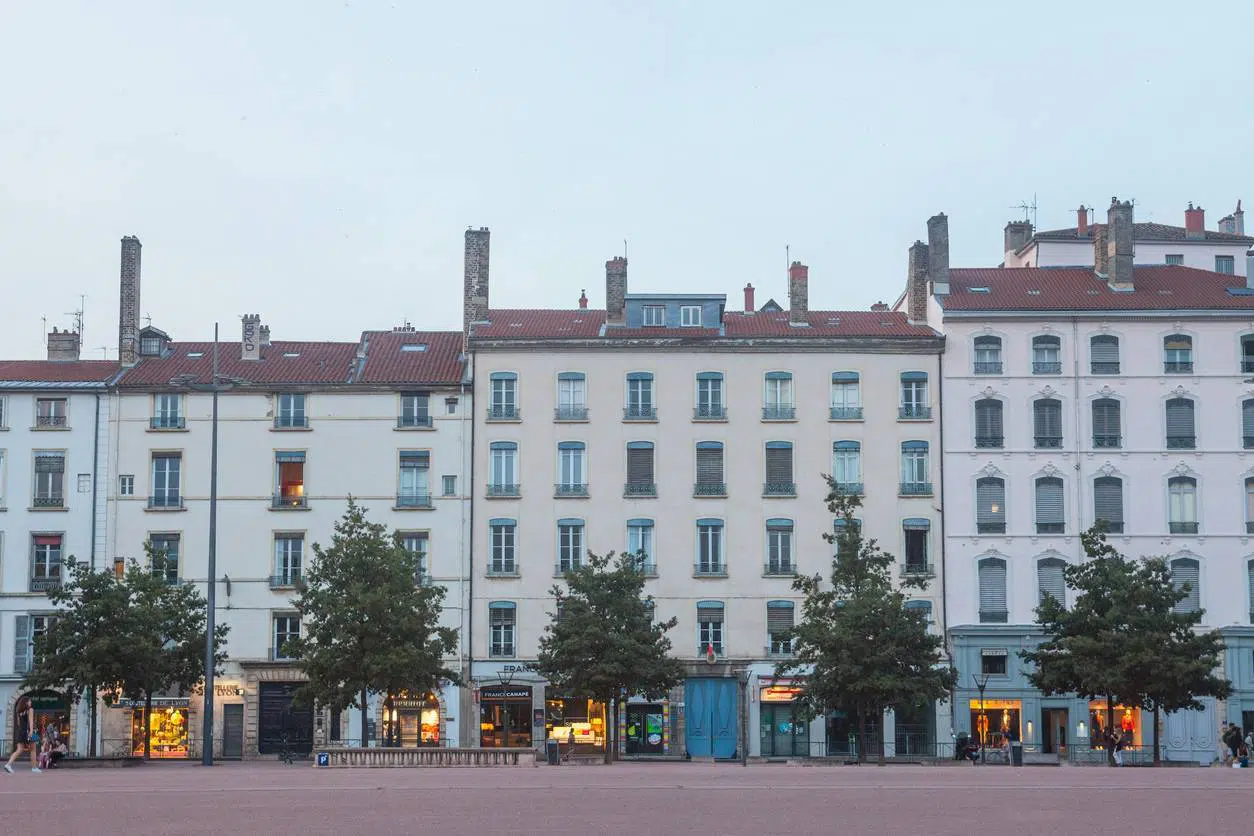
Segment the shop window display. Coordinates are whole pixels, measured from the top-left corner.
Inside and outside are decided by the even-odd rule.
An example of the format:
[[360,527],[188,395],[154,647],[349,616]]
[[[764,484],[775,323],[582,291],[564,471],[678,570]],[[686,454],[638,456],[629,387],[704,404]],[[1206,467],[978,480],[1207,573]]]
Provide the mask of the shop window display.
[[[1113,712],[1113,731],[1119,735],[1126,745],[1137,746],[1141,745],[1140,711],[1134,708],[1116,705]],[[1105,701],[1095,700],[1089,703],[1089,746],[1095,749],[1104,749],[1107,738],[1107,707]]]
[[[189,757],[188,709],[181,707],[153,708],[150,726],[150,758],[184,758]],[[143,756],[145,742],[144,727],[144,708],[135,708],[132,713],[131,748],[133,756]]]
[[573,743],[581,751],[603,751],[606,744],[606,705],[586,698],[554,698],[546,700],[546,737],[552,737],[564,744]]
[[978,699],[970,699],[969,706],[972,735],[987,748],[1002,748],[1011,739],[1022,740],[1021,715],[1021,704],[1020,700],[987,699],[982,702]]
[[385,705],[384,728],[384,741],[386,746],[412,748],[422,746],[428,747],[440,745],[440,708],[438,700],[433,693],[412,696],[405,691],[390,698]]

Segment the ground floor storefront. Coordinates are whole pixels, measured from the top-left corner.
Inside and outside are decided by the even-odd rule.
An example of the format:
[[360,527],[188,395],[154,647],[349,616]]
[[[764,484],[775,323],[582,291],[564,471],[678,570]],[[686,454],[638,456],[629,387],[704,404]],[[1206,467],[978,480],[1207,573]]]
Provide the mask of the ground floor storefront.
[[22,698],[29,698],[35,713],[35,727],[45,736],[50,728],[54,728],[61,739],[65,741],[69,751],[84,755],[89,751],[90,735],[89,705],[87,699],[75,703],[68,693],[55,690],[35,690],[23,689],[18,681],[0,682],[0,705],[4,706],[4,719],[0,733],[6,758],[12,750],[19,724],[17,705]]

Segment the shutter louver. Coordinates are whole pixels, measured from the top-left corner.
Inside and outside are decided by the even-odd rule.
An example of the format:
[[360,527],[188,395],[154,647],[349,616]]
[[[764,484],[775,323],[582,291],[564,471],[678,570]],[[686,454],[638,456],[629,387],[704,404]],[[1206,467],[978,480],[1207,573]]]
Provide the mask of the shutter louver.
[[35,472],[60,473],[64,473],[64,457],[59,454],[36,454],[35,461]]
[[1091,341],[1091,363],[1096,364],[1106,364],[1117,365],[1119,361],[1119,349],[1118,338],[1111,336],[1094,336]]
[[1062,434],[1061,407],[1060,401],[1053,399],[1042,399],[1034,402],[1034,434],[1038,440],[1038,446],[1045,446],[1040,443],[1039,439],[1061,439]]
[[632,484],[640,485],[654,484],[654,450],[651,445],[646,447],[636,446],[627,448],[627,481]]
[[990,399],[986,399],[976,402],[976,434],[978,438],[1003,438],[1003,406],[1001,401]]
[[999,558],[988,558],[979,563],[979,583],[980,621],[986,623],[1003,623],[1007,621],[1006,568],[1005,561]]
[[1254,446],[1254,399],[1250,399],[1243,402],[1242,407],[1242,424],[1245,448]]
[[[1097,437],[1117,438],[1120,434],[1120,409],[1119,402],[1112,399],[1100,399],[1093,402],[1093,434]],[[1097,444],[1096,446],[1118,446]]]
[[1247,566],[1250,608],[1251,621],[1254,622],[1254,561],[1250,561]]
[[767,630],[769,634],[778,634],[792,629],[794,625],[794,607],[790,602],[786,604],[772,602],[767,605]]
[[708,623],[721,623],[724,619],[724,609],[722,605],[708,605],[698,606],[698,622],[703,624]]
[[1003,480],[989,477],[978,480],[977,485],[977,523],[981,530],[986,530],[986,527],[995,527],[1000,526],[1004,531],[1005,523],[1005,503],[1004,496],[1005,492]]
[[714,447],[698,448],[696,454],[696,468],[697,482],[703,484],[723,484],[723,453],[722,446]]
[[[772,483],[793,483],[792,448],[788,447],[767,447],[766,452],[766,481]],[[720,457],[720,475],[721,473],[721,455]]]
[[1172,562],[1171,569],[1173,585],[1177,590],[1181,590],[1185,584],[1189,585],[1187,596],[1175,605],[1174,612],[1178,614],[1184,614],[1194,612],[1200,609],[1200,567],[1198,561],[1186,557]]
[[1192,401],[1186,398],[1175,398],[1167,401],[1166,406],[1166,433],[1171,447],[1171,439],[1194,439],[1194,405]]
[[1109,525],[1110,530],[1115,533],[1123,532],[1123,499],[1122,480],[1116,477],[1100,477],[1094,481],[1094,514],[1096,520],[1105,520]]
[[515,609],[511,607],[495,606],[490,608],[490,626],[508,626],[514,624]]
[[1039,601],[1044,602],[1046,594],[1051,596],[1061,604],[1065,604],[1065,592],[1066,586],[1064,572],[1065,562],[1058,559],[1051,558],[1038,561],[1038,575]]
[[1049,477],[1036,480],[1036,509],[1038,532],[1041,526],[1059,527],[1064,523],[1064,498],[1063,483],[1060,478]]

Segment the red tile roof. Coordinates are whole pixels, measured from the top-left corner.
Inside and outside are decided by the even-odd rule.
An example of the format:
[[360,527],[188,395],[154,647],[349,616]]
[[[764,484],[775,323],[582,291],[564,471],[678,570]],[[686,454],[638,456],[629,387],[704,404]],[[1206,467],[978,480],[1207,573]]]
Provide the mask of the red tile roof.
[[[1245,295],[1245,278],[1181,266],[1154,265],[1133,267],[1134,290],[1114,291],[1089,268],[980,268],[951,270],[951,293],[939,299],[945,311],[1076,310],[1187,310],[1210,309],[1254,310],[1254,295]],[[987,288],[987,292],[973,292],[971,288]],[[1239,289],[1237,294],[1229,293],[1229,288]]]
[[[363,336],[367,343],[366,362],[359,379],[361,383],[395,384],[401,383],[455,385],[462,379],[462,334],[458,332],[378,331],[366,332]],[[423,350],[403,350],[406,345],[425,345]]]
[[0,382],[46,382],[67,383],[71,382],[92,383],[103,383],[112,379],[121,368],[116,361],[101,361],[0,361]]
[[[1155,242],[1183,241],[1195,241],[1218,243],[1247,244],[1254,243],[1254,237],[1206,230],[1204,239],[1187,239],[1185,227],[1154,223],[1133,223],[1133,241]],[[1036,232],[1033,239],[1056,241],[1076,240],[1091,241],[1091,233],[1078,237],[1076,227]],[[1091,224],[1089,229],[1105,226],[1104,224]]]
[[561,310],[547,309],[491,309],[489,313],[489,322],[473,325],[473,337],[491,339],[561,338],[576,339],[597,337],[607,316],[604,310],[588,309]]
[[891,311],[809,311],[807,317],[808,327],[791,325],[789,311],[773,313],[758,312],[753,314],[729,311],[725,316],[725,330],[728,337],[734,338],[757,337],[781,337],[802,338],[807,336],[822,337],[937,337],[937,332],[925,325],[911,325],[904,313]]
[[[261,361],[248,361],[241,359],[240,342],[219,342],[219,374],[258,384],[347,384],[356,371],[358,343],[306,342],[277,341],[260,349]],[[175,376],[192,375],[190,382],[208,383],[211,375],[213,342],[172,342],[165,357],[143,357],[138,364],[124,373],[119,384],[122,388],[164,386]]]

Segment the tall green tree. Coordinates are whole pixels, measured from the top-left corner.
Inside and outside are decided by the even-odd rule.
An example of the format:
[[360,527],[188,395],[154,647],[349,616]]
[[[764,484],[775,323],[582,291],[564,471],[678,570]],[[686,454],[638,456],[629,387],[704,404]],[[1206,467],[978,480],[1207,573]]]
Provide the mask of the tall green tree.
[[891,707],[914,708],[946,697],[956,683],[956,671],[942,660],[943,638],[929,633],[924,615],[905,606],[908,599],[903,589],[926,588],[926,579],[907,576],[897,585],[890,574],[896,560],[872,539],[865,539],[854,516],[861,505],[860,497],[843,493],[830,476],[824,477],[828,485],[827,509],[845,524],[835,533],[823,533],[823,539],[836,547],[827,581],[819,574],[797,577],[792,587],[803,594],[802,618],[792,631],[794,655],[776,665],[775,676],[803,675],[799,701],[802,717],[811,718],[841,709],[857,720],[858,759],[865,762],[868,749],[868,719]]
[[683,679],[683,665],[670,655],[672,646],[667,634],[678,622],[675,617],[663,622],[654,620],[654,599],[644,592],[645,576],[641,557],[627,553],[598,555],[589,551],[585,560],[562,576],[564,583],[552,587],[556,607],[541,639],[535,669],[556,689],[569,694],[586,695],[607,705],[606,763],[610,762],[617,747],[617,723],[612,716],[622,695],[640,694],[650,699],[660,698]]
[[442,681],[459,682],[458,674],[445,666],[444,660],[457,652],[457,630],[439,625],[445,588],[423,583],[419,556],[403,547],[400,536],[367,519],[366,510],[350,497],[346,513],[336,524],[329,548],[314,544],[314,560],[302,580],[295,605],[302,618],[302,636],[286,644],[283,652],[295,659],[308,680],[298,697],[338,712],[357,705],[361,712],[362,746],[367,745],[369,694],[393,695],[401,691],[418,692],[437,691]]
[[[1222,662],[1223,644],[1219,631],[1196,632],[1205,611],[1176,612],[1176,605],[1189,595],[1187,583],[1177,589],[1165,559],[1132,560],[1121,555],[1107,540],[1105,526],[1100,524],[1080,534],[1086,561],[1063,570],[1067,586],[1078,593],[1070,610],[1051,596],[1045,596],[1037,610],[1037,618],[1045,637],[1037,647],[1018,654],[1035,668],[1027,674],[1030,682],[1045,694],[1073,694],[1106,702],[1106,729],[1113,729],[1115,705],[1138,706],[1153,711],[1154,762],[1160,762],[1158,723],[1160,712],[1202,708],[1199,696],[1227,697],[1232,685],[1216,672]],[[1114,752],[1107,748],[1107,763],[1114,765]]]

